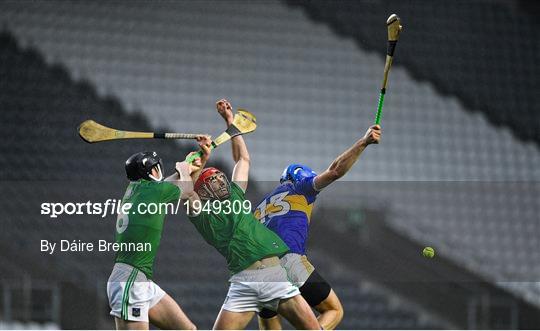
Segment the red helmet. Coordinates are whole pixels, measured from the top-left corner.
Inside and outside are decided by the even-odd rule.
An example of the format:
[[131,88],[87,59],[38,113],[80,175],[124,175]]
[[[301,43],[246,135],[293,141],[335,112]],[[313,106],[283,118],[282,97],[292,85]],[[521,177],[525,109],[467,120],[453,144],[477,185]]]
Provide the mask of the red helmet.
[[213,167],[204,168],[194,185],[194,189],[201,199],[206,200],[214,199],[221,200],[228,199],[230,195],[230,184],[225,174],[221,171]]

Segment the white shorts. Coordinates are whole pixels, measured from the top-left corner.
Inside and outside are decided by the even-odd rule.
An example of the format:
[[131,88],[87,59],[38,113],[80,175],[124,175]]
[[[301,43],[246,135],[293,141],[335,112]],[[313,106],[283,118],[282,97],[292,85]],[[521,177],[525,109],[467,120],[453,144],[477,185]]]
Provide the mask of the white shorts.
[[288,281],[286,271],[279,265],[257,270],[244,270],[234,275],[229,279],[230,285],[228,293],[224,303],[222,309],[233,312],[241,312],[252,311],[259,312],[263,307],[273,311],[277,311],[280,300],[290,298],[300,294],[299,289]]
[[280,259],[281,265],[287,272],[288,277],[294,286],[302,287],[309,277],[314,270],[314,266],[310,263],[306,256],[294,253],[288,253]]
[[156,305],[166,294],[161,288],[152,281],[147,279],[145,274],[139,270],[129,265],[122,263],[116,263],[110,276],[107,285],[107,293],[111,310],[110,315],[129,321],[138,321],[149,322],[148,313],[149,309]]

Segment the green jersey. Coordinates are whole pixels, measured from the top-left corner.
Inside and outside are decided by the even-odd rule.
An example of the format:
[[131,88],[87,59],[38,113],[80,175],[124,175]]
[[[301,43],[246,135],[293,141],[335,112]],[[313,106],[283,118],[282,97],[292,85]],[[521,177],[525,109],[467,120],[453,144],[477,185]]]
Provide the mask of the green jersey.
[[289,251],[288,246],[272,231],[268,229],[255,218],[250,210],[242,210],[238,212],[230,212],[236,208],[229,208],[225,206],[233,206],[246,200],[244,192],[234,181],[231,185],[231,193],[229,198],[220,202],[224,208],[216,209],[212,207],[209,210],[203,207],[200,214],[189,218],[199,232],[207,242],[215,248],[226,258],[229,271],[233,274],[237,273],[245,269],[258,260],[268,257],[276,256],[280,257]]
[[129,183],[122,201],[122,205],[127,203],[131,204],[131,208],[127,214],[119,214],[116,226],[116,243],[127,247],[144,246],[146,249],[138,250],[134,249],[118,250],[116,256],[115,262],[119,262],[128,264],[140,270],[146,275],[148,279],[152,279],[154,261],[160,243],[166,211],[171,209],[164,207],[163,203],[174,203],[180,198],[180,190],[176,185],[166,182],[159,182],[144,180]]

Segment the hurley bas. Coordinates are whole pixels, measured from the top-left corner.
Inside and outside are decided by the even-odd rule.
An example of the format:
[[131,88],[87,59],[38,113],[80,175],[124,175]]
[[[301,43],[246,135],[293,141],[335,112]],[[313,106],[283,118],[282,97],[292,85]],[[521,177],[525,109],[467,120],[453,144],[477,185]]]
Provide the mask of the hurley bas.
[[45,240],[41,240],[40,246],[41,248],[41,252],[46,252],[53,255],[58,248],[60,252],[91,252],[95,251],[102,252],[148,252],[152,251],[152,244],[147,242],[141,243],[135,243],[131,242],[127,243],[121,243],[109,242],[105,240],[100,240],[96,243],[90,242],[84,242],[80,240],[61,240],[57,242]]

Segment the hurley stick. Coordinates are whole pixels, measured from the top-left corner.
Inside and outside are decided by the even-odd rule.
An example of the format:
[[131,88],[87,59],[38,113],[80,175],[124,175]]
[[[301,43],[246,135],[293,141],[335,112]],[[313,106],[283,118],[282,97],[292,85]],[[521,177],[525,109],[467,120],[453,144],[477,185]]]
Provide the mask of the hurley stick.
[[178,133],[165,133],[143,132],[126,131],[110,128],[102,125],[92,120],[86,120],[79,125],[78,131],[81,138],[88,143],[93,143],[105,141],[125,139],[195,139],[200,136],[209,136],[204,134]]
[[384,70],[384,74],[378,104],[376,116],[375,120],[375,124],[380,124],[381,119],[382,115],[382,111],[388,78],[389,71],[392,65],[393,57],[395,49],[402,27],[400,24],[400,18],[396,14],[392,14],[387,20],[388,38],[387,48],[387,52]]
[[[257,125],[255,116],[251,113],[246,110],[238,109],[237,113],[234,115],[233,122],[227,129],[226,131],[221,134],[214,140],[209,148],[213,149],[234,137],[238,135],[249,133],[255,131]],[[203,155],[202,151],[198,151],[197,153],[193,154],[186,159],[187,162],[191,163],[197,158]]]

